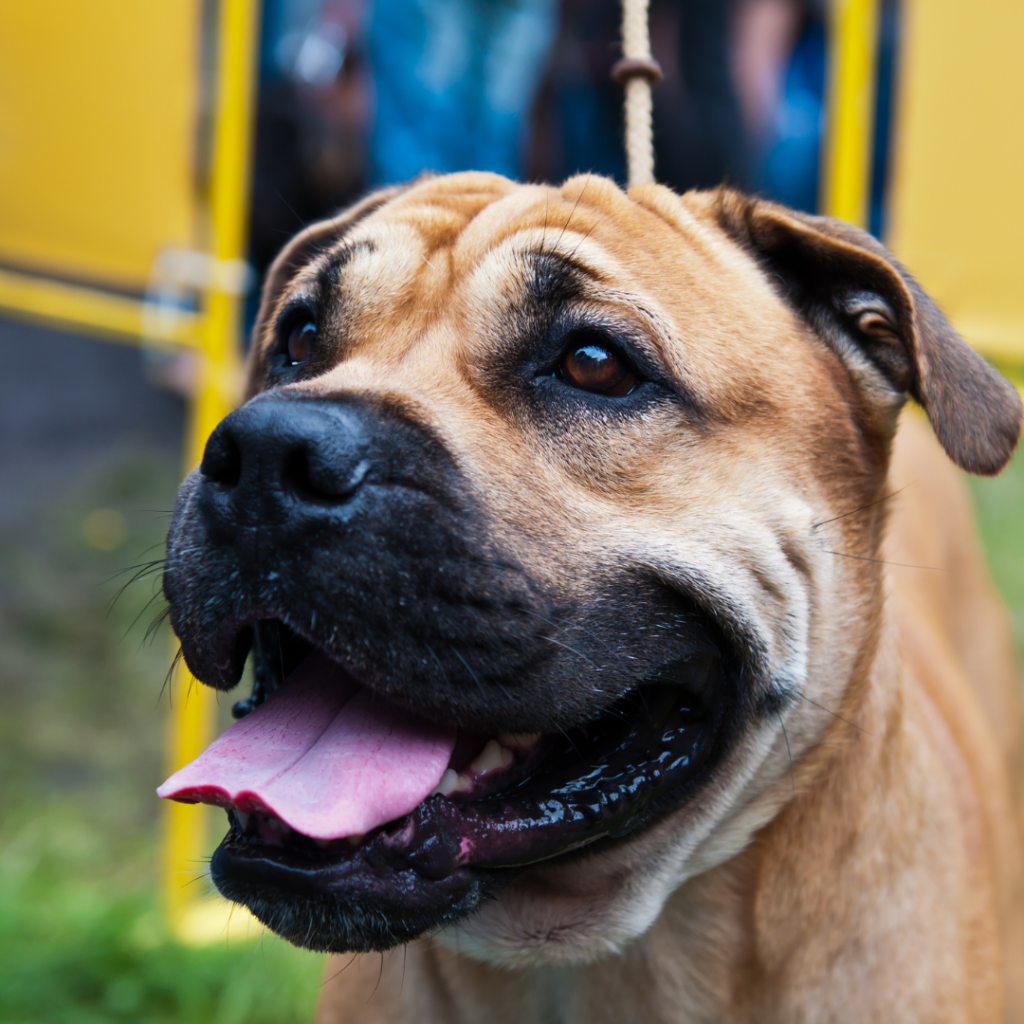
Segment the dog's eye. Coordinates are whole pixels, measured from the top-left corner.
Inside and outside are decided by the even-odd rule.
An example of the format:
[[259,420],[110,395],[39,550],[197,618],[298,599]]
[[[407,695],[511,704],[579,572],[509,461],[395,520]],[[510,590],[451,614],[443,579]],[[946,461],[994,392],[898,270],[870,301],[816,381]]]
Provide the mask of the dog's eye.
[[316,335],[316,326],[310,321],[297,321],[289,330],[287,338],[288,365],[297,365],[303,363],[309,358]]
[[588,391],[617,397],[629,394],[638,384],[637,376],[625,362],[611,349],[597,340],[585,340],[570,344],[559,365],[558,372],[561,379],[571,386]]

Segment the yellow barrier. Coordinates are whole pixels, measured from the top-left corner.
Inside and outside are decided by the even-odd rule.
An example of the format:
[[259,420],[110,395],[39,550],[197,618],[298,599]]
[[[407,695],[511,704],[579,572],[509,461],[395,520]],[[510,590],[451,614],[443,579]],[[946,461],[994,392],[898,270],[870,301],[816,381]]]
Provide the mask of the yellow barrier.
[[102,290],[7,270],[0,269],[0,307],[14,314],[67,329],[102,335],[112,340],[136,344],[144,334],[149,342],[198,347],[201,343],[198,328],[198,317],[188,312],[176,312],[173,319],[150,316],[146,302]]
[[991,359],[1018,364],[1024,362],[1024,220],[1024,4],[1019,0],[903,0],[893,167],[887,242],[936,299],[966,339]]
[[197,182],[207,173],[197,162],[197,116],[200,110],[201,0],[12,0],[0,4],[0,247],[0,261],[5,265],[142,292],[159,251],[164,248],[194,249],[202,244],[201,210],[196,201]]
[[[224,262],[242,259],[245,255],[254,88],[254,61],[257,39],[257,0],[222,0],[218,30],[217,93],[210,203],[213,256]],[[198,941],[224,936],[230,916],[224,901],[203,904],[204,887],[189,884],[203,873],[209,838],[209,811],[206,807],[167,802],[165,806],[165,836],[163,879],[164,900],[175,932],[182,938]],[[205,442],[216,425],[235,405],[240,394],[223,386],[232,376],[238,383],[238,342],[242,309],[239,292],[216,286],[208,294],[201,329],[201,360],[197,393],[192,405],[186,453],[186,472],[199,463]],[[217,708],[215,692],[197,683],[180,662],[175,671],[172,692],[176,697],[168,726],[166,766],[170,773],[195,757],[213,738]],[[237,920],[244,922],[248,915],[239,913]]]
[[[209,434],[240,396],[239,348],[248,208],[258,0],[219,0],[217,12],[212,158],[210,167],[196,166],[195,144],[200,108],[200,0],[94,0],[54,0],[47,4],[0,4],[0,128],[0,263],[0,310],[122,342],[188,347],[198,360],[198,385],[189,412],[185,472],[197,465]],[[162,896],[172,928],[183,939],[198,941],[223,937],[229,917],[228,903],[205,900],[205,886],[188,884],[203,873],[209,835],[209,809],[165,804]],[[216,696],[179,666],[174,674],[166,753],[168,771],[195,757],[212,737],[216,719]],[[174,256],[202,297],[199,314],[121,294],[103,285],[142,293],[173,269]],[[96,284],[73,283],[30,272],[36,270]],[[248,915],[237,914],[231,928],[245,927]],[[196,243],[206,237],[205,253]]]
[[823,150],[820,206],[824,213],[844,219],[860,228],[866,228],[871,190],[871,161],[873,146],[879,0],[833,0],[829,11],[828,76],[826,101],[828,130]]

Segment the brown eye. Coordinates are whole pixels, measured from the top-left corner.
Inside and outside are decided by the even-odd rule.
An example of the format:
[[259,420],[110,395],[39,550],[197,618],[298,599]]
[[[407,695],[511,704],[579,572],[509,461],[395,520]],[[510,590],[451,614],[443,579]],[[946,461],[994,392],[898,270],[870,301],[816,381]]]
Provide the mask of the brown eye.
[[560,375],[564,381],[574,387],[588,391],[617,397],[629,394],[637,384],[637,378],[634,372],[611,350],[599,344],[589,343],[570,346],[560,365]]
[[313,323],[306,321],[300,321],[291,328],[288,335],[287,346],[289,365],[297,365],[303,363],[309,358],[316,333],[316,328]]

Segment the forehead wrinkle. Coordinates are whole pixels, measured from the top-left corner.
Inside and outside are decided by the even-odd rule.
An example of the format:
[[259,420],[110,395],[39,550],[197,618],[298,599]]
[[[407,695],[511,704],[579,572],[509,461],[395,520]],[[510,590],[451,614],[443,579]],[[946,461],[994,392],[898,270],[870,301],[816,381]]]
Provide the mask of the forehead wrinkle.
[[534,232],[550,241],[556,237],[569,215],[573,204],[565,200],[558,190],[550,186],[534,185],[522,185],[514,192],[497,200],[479,213],[458,238],[453,248],[453,259],[458,270],[467,273],[493,250],[501,247],[517,235]]
[[419,234],[428,258],[442,248],[450,248],[482,212],[519,186],[497,175],[469,172],[424,181],[398,197],[367,220],[367,226],[383,221],[412,227]]
[[343,269],[359,254],[363,252],[370,254],[374,253],[377,247],[374,238],[344,239],[316,260],[316,280],[322,294],[327,295],[338,286]]
[[[680,196],[664,186],[655,183],[636,187],[630,193],[636,203],[679,237],[686,240],[692,249],[717,267],[733,264],[737,250],[741,248],[699,213],[701,197],[708,193],[688,192]],[[695,202],[698,209],[692,208]]]

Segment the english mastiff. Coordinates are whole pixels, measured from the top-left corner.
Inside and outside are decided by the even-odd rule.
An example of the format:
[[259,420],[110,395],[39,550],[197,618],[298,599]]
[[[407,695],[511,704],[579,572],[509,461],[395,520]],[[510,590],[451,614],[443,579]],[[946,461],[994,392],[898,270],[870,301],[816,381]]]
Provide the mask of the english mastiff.
[[[297,236],[276,261],[266,282],[249,365],[250,400],[221,423],[181,491],[171,529],[164,586],[187,665],[204,684],[231,690],[252,651],[255,684],[235,726],[161,788],[162,796],[224,805],[231,827],[210,865],[216,888],[294,944],[345,955],[332,962],[319,1016],[327,1022],[596,1022],[998,1021],[1020,1012],[1024,960],[1019,792],[1020,703],[1011,632],[981,561],[967,496],[954,468],[994,475],[1010,460],[1022,425],[1018,393],[963,342],[913,279],[876,240],[849,226],[722,190],[686,194],[580,176],[555,189],[469,172],[384,191]],[[899,414],[909,395],[932,425]]]

